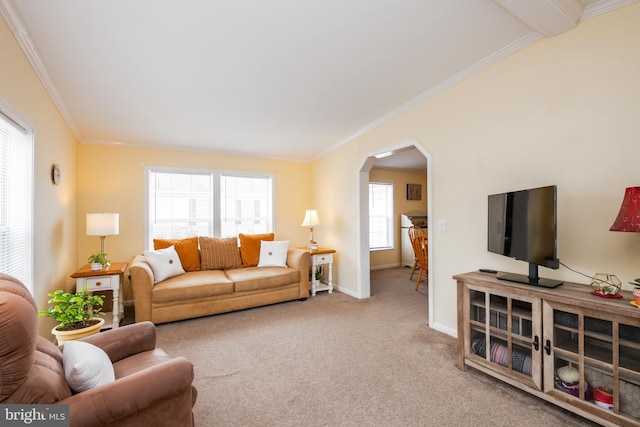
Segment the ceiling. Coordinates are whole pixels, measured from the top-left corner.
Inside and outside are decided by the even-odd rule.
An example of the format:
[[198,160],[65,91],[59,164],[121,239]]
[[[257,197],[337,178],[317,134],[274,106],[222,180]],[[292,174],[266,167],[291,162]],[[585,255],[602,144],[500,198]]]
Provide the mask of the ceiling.
[[[109,0],[0,0],[0,10],[76,138],[82,143],[122,144],[129,146],[165,148],[309,162],[350,141],[492,63],[543,36],[552,36],[574,27],[578,21],[633,2],[629,0],[290,0]],[[382,166],[396,155],[376,163]],[[417,157],[404,153],[407,160]]]

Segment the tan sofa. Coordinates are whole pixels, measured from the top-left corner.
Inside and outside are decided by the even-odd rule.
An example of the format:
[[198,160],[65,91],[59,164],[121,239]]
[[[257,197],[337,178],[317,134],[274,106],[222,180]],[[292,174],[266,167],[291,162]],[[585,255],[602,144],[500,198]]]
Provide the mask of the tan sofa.
[[286,267],[262,267],[252,266],[227,269],[206,269],[203,261],[202,269],[191,271],[154,283],[153,270],[144,255],[135,256],[130,265],[130,275],[134,298],[135,322],[150,321],[156,324],[192,318],[250,308],[287,301],[306,299],[309,294],[309,276],[310,252],[296,248],[288,248]]

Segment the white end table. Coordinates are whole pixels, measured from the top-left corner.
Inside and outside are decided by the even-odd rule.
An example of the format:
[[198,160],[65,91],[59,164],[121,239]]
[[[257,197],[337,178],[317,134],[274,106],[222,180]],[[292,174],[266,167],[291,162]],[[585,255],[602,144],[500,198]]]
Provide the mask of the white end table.
[[113,306],[112,319],[108,318],[109,313],[105,312],[105,324],[102,329],[111,327],[112,329],[118,328],[124,312],[123,289],[124,273],[128,264],[123,262],[112,263],[108,266],[106,266],[99,270],[91,270],[91,266],[87,264],[70,276],[76,280],[76,292],[87,286],[89,291],[100,291],[111,290],[113,293]]
[[[332,273],[333,255],[336,251],[332,249],[324,248],[319,248],[316,250],[310,250],[311,254],[311,273],[312,277],[311,284],[311,290],[312,296],[315,296],[316,292],[321,291],[327,291],[331,294],[333,290]],[[324,281],[316,278],[316,274],[320,265],[328,265],[328,273]]]

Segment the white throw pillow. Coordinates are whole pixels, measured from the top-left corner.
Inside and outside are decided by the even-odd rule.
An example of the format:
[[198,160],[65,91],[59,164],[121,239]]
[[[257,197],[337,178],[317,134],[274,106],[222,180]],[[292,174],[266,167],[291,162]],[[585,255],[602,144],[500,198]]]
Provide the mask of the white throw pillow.
[[154,275],[154,283],[185,273],[178,255],[173,245],[167,248],[150,251],[144,251],[144,255],[147,261],[150,265]]
[[289,241],[261,241],[260,252],[258,267],[287,267],[286,263]]
[[63,367],[66,381],[72,390],[77,393],[85,391],[95,387],[115,381],[115,376],[113,366],[107,354],[100,348],[94,345],[81,341],[69,341],[64,344],[63,359]]

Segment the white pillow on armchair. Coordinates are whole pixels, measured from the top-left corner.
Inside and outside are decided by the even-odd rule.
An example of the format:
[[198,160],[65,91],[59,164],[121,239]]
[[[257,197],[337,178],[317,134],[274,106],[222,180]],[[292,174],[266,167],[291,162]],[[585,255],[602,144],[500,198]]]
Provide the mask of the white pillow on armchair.
[[107,354],[100,348],[89,343],[81,341],[69,341],[64,344],[63,359],[63,367],[66,381],[72,390],[77,393],[105,384],[115,381],[115,375],[113,366]]

